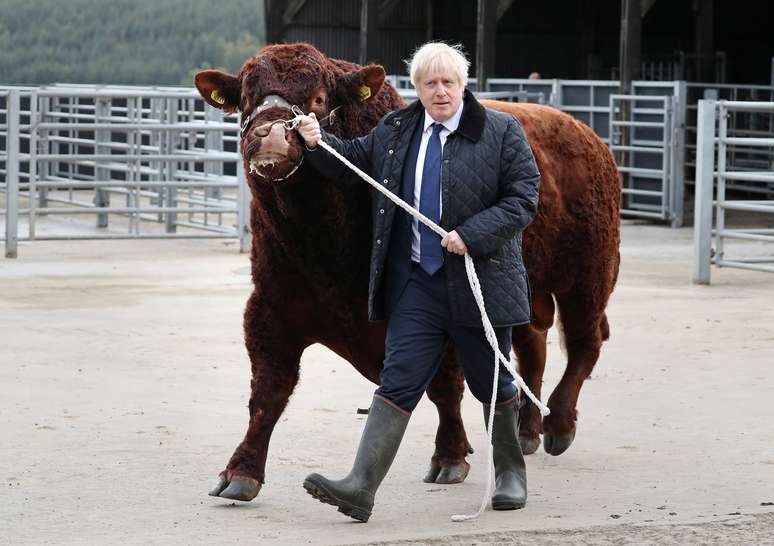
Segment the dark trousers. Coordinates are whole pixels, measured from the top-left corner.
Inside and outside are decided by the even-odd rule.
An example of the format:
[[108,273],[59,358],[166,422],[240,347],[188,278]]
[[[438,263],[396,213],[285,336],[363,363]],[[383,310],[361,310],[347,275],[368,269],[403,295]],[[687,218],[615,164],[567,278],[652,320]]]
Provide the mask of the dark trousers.
[[[450,340],[454,345],[470,391],[481,402],[487,403],[491,401],[494,355],[484,333],[483,326],[478,328],[455,325],[451,319],[444,268],[431,277],[414,262],[408,283],[390,313],[388,322],[384,368],[381,373],[381,384],[375,394],[393,403],[406,412],[413,411],[439,367],[442,356]],[[500,363],[499,368],[497,403],[513,399],[518,394],[510,374]],[[495,329],[501,352],[506,355],[510,353],[511,339],[511,327],[503,327]]]

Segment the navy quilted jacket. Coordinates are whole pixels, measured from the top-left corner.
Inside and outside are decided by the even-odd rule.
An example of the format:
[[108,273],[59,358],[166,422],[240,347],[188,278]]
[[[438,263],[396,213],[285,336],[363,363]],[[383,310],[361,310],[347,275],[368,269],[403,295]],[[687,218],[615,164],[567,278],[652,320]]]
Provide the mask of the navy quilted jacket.
[[[521,250],[521,234],[537,212],[540,177],[535,160],[520,123],[512,115],[485,108],[466,90],[459,129],[449,135],[443,148],[441,176],[442,200],[441,227],[447,231],[456,230],[466,245],[474,261],[481,284],[487,313],[494,326],[518,325],[530,322],[531,296]],[[423,118],[424,108],[417,101],[403,109],[386,115],[368,135],[352,140],[342,140],[324,131],[323,140],[390,190],[399,195],[403,169],[413,131]],[[369,320],[385,320],[383,276],[395,214],[406,214],[380,192],[372,191],[373,230],[369,292]],[[456,324],[481,327],[481,318],[467,279],[463,257],[443,251],[452,317]],[[336,179],[364,183],[354,172],[319,147],[304,152],[311,164],[324,175]]]

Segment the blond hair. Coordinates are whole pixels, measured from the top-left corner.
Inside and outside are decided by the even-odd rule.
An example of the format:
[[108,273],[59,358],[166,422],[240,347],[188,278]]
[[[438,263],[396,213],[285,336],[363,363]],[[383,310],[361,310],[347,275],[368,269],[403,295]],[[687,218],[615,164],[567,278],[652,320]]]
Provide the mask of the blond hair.
[[446,74],[455,76],[463,87],[467,86],[469,63],[460,44],[451,45],[441,42],[429,42],[419,47],[406,62],[412,84],[417,88],[419,78],[432,74]]

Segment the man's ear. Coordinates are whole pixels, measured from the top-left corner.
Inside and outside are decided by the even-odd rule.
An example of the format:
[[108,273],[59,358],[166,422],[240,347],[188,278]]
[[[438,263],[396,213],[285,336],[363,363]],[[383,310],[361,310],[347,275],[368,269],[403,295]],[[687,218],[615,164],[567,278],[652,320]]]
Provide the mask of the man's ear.
[[223,110],[229,113],[235,112],[239,108],[241,89],[241,84],[238,77],[218,70],[205,70],[197,73],[194,78],[194,82],[197,89],[205,101],[212,106]]
[[338,94],[341,98],[347,101],[356,101],[365,102],[371,100],[379,91],[385,79],[385,71],[382,65],[368,65],[356,71],[348,73],[343,76],[339,79]]

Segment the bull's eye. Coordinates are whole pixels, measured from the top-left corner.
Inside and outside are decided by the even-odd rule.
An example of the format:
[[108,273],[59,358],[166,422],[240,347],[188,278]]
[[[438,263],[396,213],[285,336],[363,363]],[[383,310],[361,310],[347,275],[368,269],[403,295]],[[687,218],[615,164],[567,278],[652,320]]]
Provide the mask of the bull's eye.
[[322,105],[324,101],[323,100],[320,96],[317,96],[314,100],[315,104],[318,105]]

